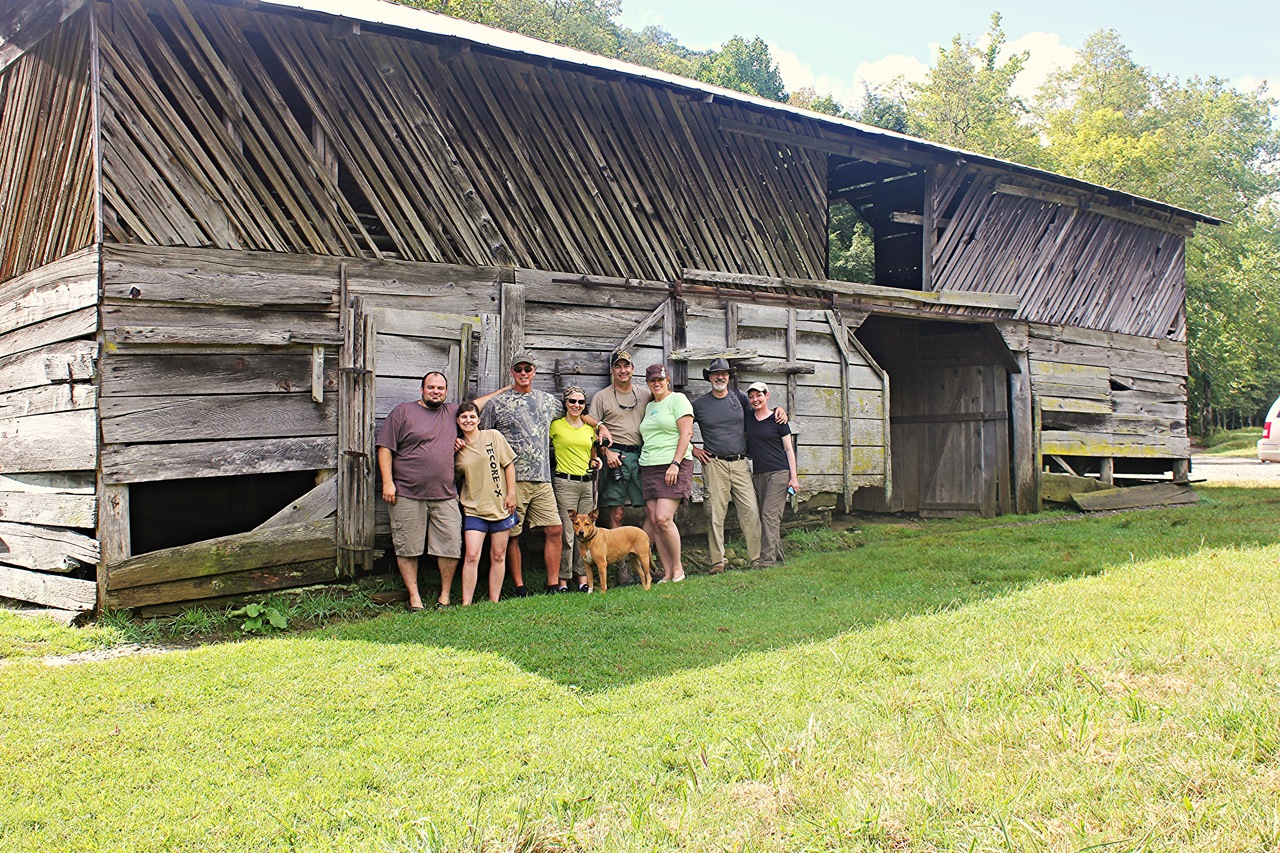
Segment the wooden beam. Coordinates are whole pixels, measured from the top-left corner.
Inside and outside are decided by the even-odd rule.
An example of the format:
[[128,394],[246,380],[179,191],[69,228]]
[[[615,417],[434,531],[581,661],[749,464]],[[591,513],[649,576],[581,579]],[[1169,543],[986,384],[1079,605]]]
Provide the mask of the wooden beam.
[[86,0],[22,0],[9,5],[8,13],[0,21],[0,74],[4,73],[9,67],[85,4]]
[[1116,208],[1090,198],[1031,188],[1005,182],[998,182],[995,187],[996,192],[1053,204],[1058,204],[1094,213],[1098,215],[1184,237],[1191,237],[1194,232],[1194,226],[1184,220],[1169,221]]
[[91,565],[98,562],[100,550],[97,540],[65,529],[0,522],[0,563],[41,571],[67,572],[83,564]]
[[254,529],[259,530],[304,522],[322,520],[334,514],[337,510],[337,477],[330,477],[313,489],[287,506]]
[[[873,163],[885,163],[907,168],[914,168],[915,164],[903,159],[905,150],[894,150],[890,154],[873,146],[825,137],[814,137],[780,130],[750,123],[721,118],[717,123],[721,130],[746,136],[763,139],[777,143],[820,151],[840,156],[854,158]],[[933,159],[921,154],[921,159]]]
[[333,560],[335,524],[332,518],[252,531],[147,553],[107,566],[107,587],[109,592],[136,587],[321,559]]
[[510,360],[524,349],[525,288],[523,284],[505,282],[501,284],[500,307],[500,319],[502,332],[500,354],[501,370],[498,381],[499,387],[506,384],[507,371],[510,366]]
[[92,495],[0,491],[0,521],[71,528],[95,528],[98,500]]
[[97,587],[93,581],[70,578],[6,566],[0,566],[0,597],[36,604],[67,611],[84,612],[95,608]]
[[668,303],[664,300],[656,307],[629,332],[614,350],[629,350],[641,338],[660,323],[666,320]]
[[1194,504],[1200,502],[1201,498],[1189,485],[1173,483],[1156,484],[1104,490],[1087,493],[1072,494],[1072,499],[1083,511],[1102,511],[1133,508]]
[[306,470],[317,470],[334,467],[338,443],[333,435],[304,438],[290,437],[270,439],[127,445],[104,445],[101,464],[105,483],[126,483]]
[[1004,294],[942,290],[929,293],[885,286],[825,280],[811,280],[769,277],[685,268],[682,273],[683,281],[778,289],[804,289],[849,296],[865,300],[904,303],[921,307],[932,305],[952,305],[1015,312],[1020,304],[1020,297],[1014,294]]
[[1019,370],[1008,375],[1008,391],[1010,403],[1010,421],[1014,511],[1019,514],[1028,514],[1035,511],[1036,498],[1039,488],[1037,481],[1038,473],[1035,458],[1034,423],[1031,378],[1028,352],[1013,353],[1019,364]]

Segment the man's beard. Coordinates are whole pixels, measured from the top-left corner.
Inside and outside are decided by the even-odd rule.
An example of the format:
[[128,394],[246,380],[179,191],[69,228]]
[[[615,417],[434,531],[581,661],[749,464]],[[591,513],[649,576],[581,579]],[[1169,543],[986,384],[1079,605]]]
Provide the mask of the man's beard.
[[424,400],[424,404],[427,408],[432,409],[438,409],[443,406],[443,402],[434,402],[430,400]]

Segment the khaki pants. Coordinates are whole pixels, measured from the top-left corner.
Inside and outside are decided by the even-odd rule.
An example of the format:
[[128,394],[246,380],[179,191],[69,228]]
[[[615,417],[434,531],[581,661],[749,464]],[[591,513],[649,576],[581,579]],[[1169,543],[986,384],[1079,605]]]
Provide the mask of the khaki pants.
[[730,499],[735,503],[738,521],[746,541],[748,559],[754,563],[760,559],[761,547],[761,529],[759,513],[748,460],[727,461],[711,458],[703,467],[704,483],[707,491],[706,508],[708,519],[708,536],[711,566],[722,566],[725,562],[724,539],[724,524]]
[[787,488],[790,478],[790,471],[782,470],[762,473],[753,475],[754,485],[758,496],[761,525],[761,565],[771,565],[780,563],[784,560],[781,544],[780,525],[788,499]]
[[552,483],[563,527],[563,546],[560,567],[560,579],[567,582],[574,576],[581,576],[585,574],[581,556],[578,549],[572,521],[568,511],[573,510],[580,514],[586,514],[594,508],[593,497],[593,483],[589,481],[575,481],[553,477]]

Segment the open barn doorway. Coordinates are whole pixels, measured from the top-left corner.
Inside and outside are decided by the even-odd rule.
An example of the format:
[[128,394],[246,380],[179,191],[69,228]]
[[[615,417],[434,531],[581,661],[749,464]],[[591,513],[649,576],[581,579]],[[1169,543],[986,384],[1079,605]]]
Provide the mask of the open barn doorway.
[[857,337],[889,375],[892,489],[887,503],[881,493],[863,489],[854,505],[871,511],[912,512],[924,516],[995,515],[1012,511],[1012,492],[1008,353],[995,331],[982,325],[873,315],[857,330]]

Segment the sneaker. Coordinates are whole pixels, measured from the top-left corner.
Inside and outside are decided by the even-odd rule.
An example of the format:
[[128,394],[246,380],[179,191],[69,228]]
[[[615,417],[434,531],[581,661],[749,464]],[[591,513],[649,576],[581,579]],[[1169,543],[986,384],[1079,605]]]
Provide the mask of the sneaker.
[[708,573],[713,575],[725,573],[726,568],[725,564],[721,563],[718,563],[710,567],[709,571]]
[[582,583],[577,587],[577,592],[582,593],[591,593],[592,591],[591,587],[586,583]]
[[520,598],[524,598],[530,596],[526,586],[521,585],[514,587],[513,597]]

